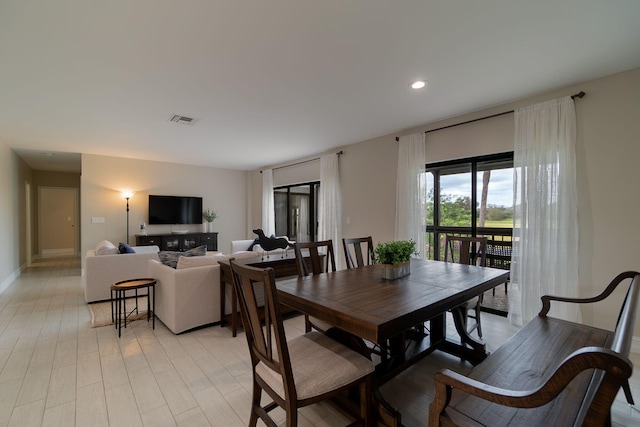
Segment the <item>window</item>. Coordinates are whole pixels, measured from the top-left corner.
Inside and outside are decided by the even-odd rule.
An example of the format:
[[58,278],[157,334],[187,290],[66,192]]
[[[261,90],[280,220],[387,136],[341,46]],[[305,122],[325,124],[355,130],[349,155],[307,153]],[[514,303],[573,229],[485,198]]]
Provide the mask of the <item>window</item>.
[[276,235],[281,236],[287,236],[290,240],[302,242],[315,241],[317,237],[318,222],[317,221],[318,215],[317,204],[318,198],[319,182],[306,183],[288,186],[283,186],[274,188],[275,221]]
[[426,164],[427,178],[427,257],[431,259],[443,259],[443,244],[446,234],[469,236],[486,236],[491,241],[511,241],[513,222],[513,152],[431,164]]

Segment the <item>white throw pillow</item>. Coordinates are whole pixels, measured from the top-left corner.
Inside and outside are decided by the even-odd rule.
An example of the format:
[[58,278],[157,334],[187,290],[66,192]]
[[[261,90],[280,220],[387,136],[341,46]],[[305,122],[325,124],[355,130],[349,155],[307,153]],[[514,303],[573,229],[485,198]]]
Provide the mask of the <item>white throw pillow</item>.
[[97,244],[96,249],[96,255],[100,255],[119,254],[119,251],[117,247],[112,243],[106,240],[102,240]]

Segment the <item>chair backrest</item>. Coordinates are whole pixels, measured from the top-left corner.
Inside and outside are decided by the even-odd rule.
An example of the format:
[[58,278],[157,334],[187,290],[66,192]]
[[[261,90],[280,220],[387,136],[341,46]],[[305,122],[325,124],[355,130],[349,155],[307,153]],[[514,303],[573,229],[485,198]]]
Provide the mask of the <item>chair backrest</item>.
[[445,262],[453,262],[472,265],[485,266],[486,262],[487,238],[485,237],[469,237],[453,236],[447,235],[445,239],[445,253],[444,258]]
[[[283,384],[287,389],[286,395],[296,400],[296,394],[290,359],[277,292],[274,271],[272,267],[258,268],[236,263],[234,259],[229,260],[232,272],[234,289],[239,302],[241,315],[251,357],[253,369],[260,361],[283,378]],[[256,289],[263,288],[264,294],[263,316],[261,317],[257,295],[261,293]]]
[[[299,277],[307,276],[310,274],[319,274],[331,271],[336,271],[336,266],[333,245],[331,240],[325,240],[327,241],[309,242],[296,242],[294,245],[294,249],[296,257],[296,262],[298,274]],[[311,267],[311,272],[309,269],[302,253],[302,249],[308,250]],[[323,248],[323,252],[319,251]]]
[[[342,240],[346,263],[347,269],[356,268],[360,268],[366,265],[370,265],[374,257],[374,251],[372,237],[368,236],[369,237],[355,238],[343,238]],[[362,246],[364,243],[366,247],[364,252]]]
[[486,266],[499,269],[510,270],[512,254],[512,241],[502,240],[487,240],[487,245]]

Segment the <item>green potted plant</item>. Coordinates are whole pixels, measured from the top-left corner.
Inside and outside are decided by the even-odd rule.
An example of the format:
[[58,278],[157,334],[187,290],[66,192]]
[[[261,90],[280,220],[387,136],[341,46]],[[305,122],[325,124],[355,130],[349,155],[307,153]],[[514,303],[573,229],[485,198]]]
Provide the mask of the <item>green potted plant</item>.
[[378,243],[374,251],[374,262],[382,266],[382,270],[383,278],[390,279],[395,279],[410,274],[410,259],[412,255],[418,255],[416,248],[416,242],[412,240],[400,240],[383,243]]
[[208,209],[203,212],[203,217],[205,220],[207,224],[206,232],[211,232],[212,230],[212,223],[217,217],[217,213],[214,211]]

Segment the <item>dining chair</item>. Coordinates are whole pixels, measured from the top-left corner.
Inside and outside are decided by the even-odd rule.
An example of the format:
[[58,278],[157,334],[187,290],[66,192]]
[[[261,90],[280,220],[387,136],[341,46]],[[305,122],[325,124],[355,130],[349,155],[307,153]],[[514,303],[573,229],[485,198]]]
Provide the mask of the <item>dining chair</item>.
[[[447,235],[445,239],[445,246],[444,261],[472,265],[485,266],[486,262],[487,237],[467,237]],[[462,324],[469,334],[476,330],[479,337],[482,338],[482,333],[480,312],[483,299],[483,294],[468,300],[458,308],[463,308],[462,313]],[[467,326],[468,318],[474,319],[475,323],[470,327]],[[473,314],[468,313],[473,310]]]
[[[512,241],[508,240],[487,240],[487,245],[486,266],[499,269],[510,270],[512,254]],[[504,283],[506,295],[508,292],[509,279]],[[495,296],[496,287],[492,288],[492,294]]]
[[[343,238],[342,240],[347,269],[360,268],[373,263],[374,259],[374,249],[372,236],[367,237],[353,238]],[[386,360],[389,355],[389,347],[387,342],[379,344],[369,343],[363,342],[371,353],[378,355],[381,359]],[[424,325],[420,325],[422,333],[424,330]]]
[[[342,240],[346,264],[347,269],[356,268],[360,268],[366,265],[372,264],[374,257],[374,250],[372,236],[357,238],[343,238]],[[366,247],[363,249],[366,244]]]
[[[367,426],[372,424],[372,402],[374,366],[370,360],[323,334],[313,331],[287,341],[275,282],[275,274],[271,267],[259,268],[238,264],[231,258],[230,263],[235,291],[239,301],[242,320],[251,358],[253,389],[249,426],[256,426],[258,417],[268,426],[278,425],[269,415],[270,411],[279,406],[286,412],[286,426],[297,426],[297,409],[330,398],[358,385],[360,406],[358,422]],[[264,294],[264,316],[260,315],[257,295]],[[263,390],[273,401],[264,406],[260,405]]]
[[[318,274],[330,271],[336,271],[336,267],[334,250],[332,240],[324,240],[326,241],[308,242],[297,242],[293,245],[296,256],[296,264],[299,277],[307,276],[310,274]],[[310,271],[303,255],[303,251],[309,255]]]
[[[336,270],[335,258],[332,240],[324,240],[326,241],[308,242],[295,242],[294,249],[298,274],[300,278],[313,274],[314,275]],[[305,331],[308,332],[313,328],[321,332],[327,332],[333,325],[319,319],[311,317],[305,314]],[[308,253],[308,263],[305,259],[303,252]],[[310,263],[310,270],[307,264]]]

